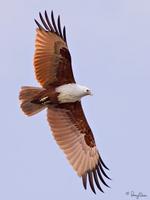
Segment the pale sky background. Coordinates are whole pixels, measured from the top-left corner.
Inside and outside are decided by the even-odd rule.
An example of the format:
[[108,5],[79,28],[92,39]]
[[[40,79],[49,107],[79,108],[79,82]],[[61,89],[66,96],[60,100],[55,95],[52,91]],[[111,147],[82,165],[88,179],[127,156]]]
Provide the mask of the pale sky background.
[[[0,63],[1,99],[0,97],[1,115],[0,148],[0,200],[46,200],[57,199],[70,200],[84,199],[89,200],[93,199],[98,200],[118,199],[125,200],[134,198],[124,194],[133,190],[136,194],[140,192],[149,196],[141,199],[150,199],[150,110],[150,0],[85,0],[78,0],[74,1],[66,0],[21,0],[1,1],[0,6],[0,25],[1,29],[0,34]],[[61,15],[62,23],[66,25],[68,42],[72,56],[73,62],[73,68],[77,82],[88,86],[93,89],[94,96],[84,98],[82,102],[87,117],[94,134],[99,149],[103,159],[110,170],[107,174],[113,179],[106,182],[111,186],[111,190],[103,186],[105,193],[103,194],[97,190],[97,195],[93,194],[89,187],[87,191],[83,190],[81,179],[76,174],[55,142],[49,129],[45,111],[31,118],[24,116],[19,107],[18,94],[20,86],[25,85],[38,86],[33,73],[33,66],[32,62],[34,50],[35,28],[34,18],[38,18],[38,11],[42,12],[46,9],[49,13],[53,9],[56,16]]]

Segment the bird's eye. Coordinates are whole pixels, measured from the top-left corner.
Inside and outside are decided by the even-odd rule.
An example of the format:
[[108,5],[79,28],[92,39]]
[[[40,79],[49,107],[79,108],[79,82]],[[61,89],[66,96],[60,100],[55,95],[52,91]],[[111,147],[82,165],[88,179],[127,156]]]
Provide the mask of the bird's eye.
[[87,89],[86,92],[89,92],[89,89]]

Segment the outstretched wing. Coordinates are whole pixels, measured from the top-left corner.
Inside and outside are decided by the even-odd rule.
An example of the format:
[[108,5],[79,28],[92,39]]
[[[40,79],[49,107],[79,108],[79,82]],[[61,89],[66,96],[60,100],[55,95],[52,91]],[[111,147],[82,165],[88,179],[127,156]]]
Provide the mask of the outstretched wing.
[[90,128],[83,112],[82,107],[80,101],[75,103],[61,104],[54,106],[49,106],[47,115],[48,119],[53,135],[61,149],[63,150],[67,157],[70,163],[78,175],[82,177],[84,187],[86,190],[87,184],[87,177],[88,177],[91,188],[95,194],[94,181],[97,186],[99,190],[103,191],[100,185],[100,182],[109,187],[104,180],[103,176],[109,179],[104,170],[103,167],[108,169],[102,160],[96,146],[94,138],[92,132]]
[[37,31],[35,43],[34,65],[36,78],[41,85],[45,88],[47,88],[51,85],[58,86],[64,84],[71,83],[75,83],[75,82],[72,70],[71,61],[71,56],[67,46],[66,35],[66,31],[64,26],[63,30],[62,32],[60,21],[60,16],[58,16],[57,25],[56,25],[53,13],[53,10],[51,13],[51,22],[49,19],[46,11],[45,10],[44,16],[44,18],[40,12],[39,14],[42,24],[42,26],[36,19],[35,21],[38,27],[36,31]]

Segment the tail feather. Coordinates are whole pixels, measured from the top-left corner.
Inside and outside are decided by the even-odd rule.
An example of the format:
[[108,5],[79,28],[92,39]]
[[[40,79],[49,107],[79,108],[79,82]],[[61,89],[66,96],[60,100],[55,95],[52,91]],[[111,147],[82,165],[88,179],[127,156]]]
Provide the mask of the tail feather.
[[21,102],[20,106],[22,110],[26,115],[31,116],[38,113],[39,112],[46,108],[46,106],[44,105],[37,104],[31,103],[31,102],[35,96],[36,96],[45,89],[37,87],[26,86],[22,86],[19,95],[19,99]]

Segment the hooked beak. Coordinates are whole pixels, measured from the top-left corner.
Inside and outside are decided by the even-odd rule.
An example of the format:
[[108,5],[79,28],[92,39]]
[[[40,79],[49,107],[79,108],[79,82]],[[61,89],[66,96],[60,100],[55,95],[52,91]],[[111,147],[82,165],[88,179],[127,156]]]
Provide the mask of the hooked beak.
[[90,90],[89,92],[89,95],[92,96],[93,96],[93,94]]

